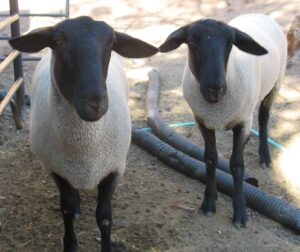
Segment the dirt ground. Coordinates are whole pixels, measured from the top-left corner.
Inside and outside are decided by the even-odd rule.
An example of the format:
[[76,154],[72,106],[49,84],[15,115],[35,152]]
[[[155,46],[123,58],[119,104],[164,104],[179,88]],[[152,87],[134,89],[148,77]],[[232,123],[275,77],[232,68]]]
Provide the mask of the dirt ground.
[[[250,221],[248,229],[236,230],[231,223],[232,213],[232,199],[219,192],[216,215],[208,218],[197,212],[203,197],[205,186],[197,181],[177,173],[135,145],[131,145],[125,175],[119,182],[113,201],[113,238],[124,246],[124,251],[259,251],[300,251],[300,237],[289,229],[249,208],[248,212]],[[23,129],[16,131],[13,122],[10,109],[8,107],[0,121],[0,251],[62,251],[62,241],[63,225],[59,210],[57,190],[51,178],[31,152],[28,142],[28,118]],[[300,15],[300,0],[267,0],[195,1],[164,0],[142,1],[117,0],[105,1],[73,0],[71,6],[71,16],[88,15],[105,20],[117,29],[139,37],[157,46],[176,28],[198,18],[211,17],[226,21],[240,13],[259,12],[270,15],[276,19],[286,32],[295,15]],[[247,169],[259,179],[260,188],[300,207],[300,181],[299,160],[300,136],[299,132],[300,114],[300,53],[289,61],[286,76],[280,92],[273,107],[270,123],[270,137],[286,147],[286,151],[279,151],[272,147],[273,169],[263,169],[258,165],[258,139],[252,136],[245,149],[245,161]],[[149,67],[154,65],[161,73],[161,115],[169,123],[193,120],[190,110],[182,97],[180,84],[186,49],[183,45],[177,50],[168,54],[158,54],[150,59],[138,60],[124,60],[130,86],[130,105],[133,124],[136,128],[147,126],[144,108],[147,74]],[[95,219],[96,191],[82,191],[81,218],[75,223],[79,246],[79,251],[100,251],[100,236]],[[230,157],[232,137],[231,132],[222,132],[217,134],[218,150],[226,158]],[[194,128],[177,128],[176,131],[186,136],[193,141],[204,145],[198,129]],[[6,89],[12,82],[12,68],[0,75],[0,89]],[[25,80],[28,87],[36,62],[25,62],[24,66]],[[24,19],[22,30],[26,30],[31,23]],[[256,114],[253,127],[257,129]]]

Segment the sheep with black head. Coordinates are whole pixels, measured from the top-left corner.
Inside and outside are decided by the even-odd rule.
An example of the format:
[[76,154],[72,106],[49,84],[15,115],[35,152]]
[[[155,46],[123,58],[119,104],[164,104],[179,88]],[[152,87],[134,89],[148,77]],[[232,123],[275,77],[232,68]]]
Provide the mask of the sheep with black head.
[[30,140],[33,151],[51,173],[59,189],[61,210],[65,228],[64,241],[64,251],[77,251],[77,242],[73,226],[73,219],[79,216],[80,210],[80,202],[79,189],[92,189],[98,185],[98,203],[96,211],[96,219],[101,232],[101,250],[107,252],[111,251],[111,201],[117,179],[124,172],[127,153],[129,148],[131,136],[131,123],[127,101],[128,89],[127,80],[118,54],[132,58],[148,57],[156,53],[157,49],[143,41],[116,31],[104,22],[96,21],[89,17],[80,17],[63,21],[54,26],[34,30],[26,35],[9,40],[12,47],[23,52],[36,52],[46,47],[51,48],[37,66],[33,78],[33,86],[31,94]]
[[215,130],[233,130],[233,148],[230,160],[230,166],[234,182],[233,213],[233,222],[238,227],[247,225],[247,217],[243,192],[243,179],[244,169],[243,150],[249,136],[254,109],[259,102],[259,123],[260,143],[259,147],[260,161],[263,166],[270,166],[271,162],[267,140],[267,128],[270,107],[276,94],[285,73],[287,54],[287,44],[285,36],[278,24],[270,18],[262,14],[245,14],[232,19],[228,24],[210,19],[200,20],[184,26],[173,32],[159,48],[161,52],[167,52],[175,49],[183,43],[188,44],[188,56],[183,75],[183,90],[184,96],[192,111],[205,142],[205,159],[207,170],[207,184],[204,199],[201,206],[202,211],[208,215],[216,211],[215,204],[217,193],[215,177],[215,172],[217,161],[217,154],[215,134]]

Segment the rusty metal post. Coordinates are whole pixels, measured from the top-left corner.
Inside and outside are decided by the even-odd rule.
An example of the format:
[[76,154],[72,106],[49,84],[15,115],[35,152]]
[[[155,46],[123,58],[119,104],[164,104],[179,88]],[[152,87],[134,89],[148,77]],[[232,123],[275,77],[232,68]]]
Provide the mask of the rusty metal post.
[[[24,119],[25,111],[26,107],[25,106],[25,90],[24,83],[23,83],[18,90],[16,94],[16,100],[17,106],[19,110],[19,114],[21,117],[21,119]],[[21,54],[13,61],[14,71],[14,79],[16,80],[23,77],[22,54],[21,56]],[[20,36],[20,21],[18,20],[11,24],[11,35],[12,37],[16,37]],[[18,4],[18,0],[9,0],[10,8],[10,15],[18,14],[19,12]]]

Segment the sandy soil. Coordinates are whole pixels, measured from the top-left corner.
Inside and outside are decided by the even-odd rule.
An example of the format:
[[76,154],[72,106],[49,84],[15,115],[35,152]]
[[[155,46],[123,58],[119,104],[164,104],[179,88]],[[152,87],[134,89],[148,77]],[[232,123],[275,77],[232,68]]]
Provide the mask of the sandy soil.
[[[300,238],[294,232],[249,208],[250,224],[247,229],[236,230],[231,224],[232,212],[231,198],[219,193],[216,214],[208,219],[197,211],[202,200],[205,186],[197,181],[184,176],[164,165],[155,158],[132,144],[128,157],[127,171],[120,181],[113,199],[113,238],[124,246],[124,251],[278,251],[300,251]],[[10,109],[8,107],[0,120],[0,251],[62,251],[62,241],[63,225],[59,210],[57,190],[52,180],[32,153],[28,143],[28,119],[23,130],[15,131]],[[71,16],[88,15],[105,20],[117,29],[142,38],[158,46],[174,29],[191,21],[205,17],[212,17],[227,21],[238,13],[259,12],[271,15],[287,30],[295,15],[299,13],[300,5],[298,0],[259,1],[235,0],[227,1],[209,0],[171,1],[137,1],[121,0],[103,1],[73,0],[71,7]],[[300,186],[299,158],[296,152],[299,148],[300,96],[300,53],[290,60],[285,79],[280,92],[273,107],[270,123],[270,136],[288,149],[283,152],[272,148],[273,169],[261,169],[258,162],[258,140],[255,136],[251,138],[245,149],[245,165],[259,180],[261,189],[286,200],[300,207]],[[134,126],[139,127],[146,126],[144,107],[147,73],[150,66],[157,67],[161,74],[161,114],[168,123],[193,120],[190,110],[182,97],[180,83],[186,47],[182,46],[177,50],[166,55],[159,54],[147,60],[124,60],[131,89],[129,102]],[[76,223],[76,230],[79,242],[79,251],[99,251],[100,245],[99,233],[95,220],[96,191],[82,192],[82,216]],[[230,156],[232,137],[231,131],[217,134],[218,152],[227,158]],[[197,143],[204,145],[197,128],[179,128],[175,130]],[[6,89],[12,82],[12,68],[1,74],[0,89]],[[24,65],[26,85],[28,85],[36,63],[27,61]],[[24,20],[25,30],[32,25],[28,20]],[[253,128],[257,128],[256,116]]]

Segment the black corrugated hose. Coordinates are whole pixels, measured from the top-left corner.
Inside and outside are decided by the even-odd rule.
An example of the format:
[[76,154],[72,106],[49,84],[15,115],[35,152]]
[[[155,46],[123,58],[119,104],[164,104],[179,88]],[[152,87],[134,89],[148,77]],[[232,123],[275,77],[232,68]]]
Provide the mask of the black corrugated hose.
[[[149,80],[147,94],[146,102],[146,106],[147,120],[149,125],[152,129],[155,135],[156,135],[165,142],[169,144],[173,147],[194,158],[200,161],[204,161],[204,149],[197,145],[192,142],[183,136],[176,133],[170,128],[168,124],[164,122],[159,113],[159,108],[158,110],[159,102],[159,74],[157,70],[153,69],[149,72]],[[218,161],[217,168],[231,175],[229,161],[219,156]],[[245,172],[244,175],[244,181],[257,187],[258,187],[258,181],[256,178]]]
[[[206,179],[206,173],[205,164],[180,152],[150,133],[139,129],[132,129],[132,141],[136,144],[155,156],[164,163],[176,170],[184,174],[197,179],[205,183]],[[258,188],[249,184],[249,183],[244,182],[244,193],[247,205],[252,208],[267,216],[292,229],[298,233],[300,233],[300,209],[299,209],[277,197],[270,195],[262,191]],[[216,169],[216,173],[217,189],[230,196],[233,196],[233,181],[231,176],[221,170]]]

